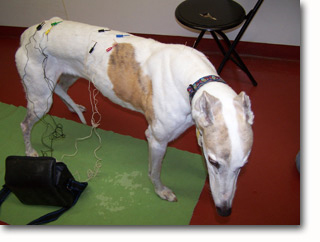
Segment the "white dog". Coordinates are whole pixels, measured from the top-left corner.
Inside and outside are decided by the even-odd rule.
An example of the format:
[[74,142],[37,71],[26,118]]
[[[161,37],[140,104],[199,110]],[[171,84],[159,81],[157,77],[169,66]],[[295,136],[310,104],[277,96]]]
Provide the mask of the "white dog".
[[163,199],[176,202],[176,196],[171,190],[162,184],[160,177],[162,162],[168,143],[180,135],[194,123],[197,128],[198,143],[202,147],[208,170],[211,190],[218,213],[222,216],[230,216],[232,203],[236,188],[236,183],[241,167],[246,163],[251,150],[253,139],[252,127],[253,115],[249,98],[243,91],[238,95],[220,79],[214,67],[203,54],[192,48],[182,45],[160,43],[151,39],[147,39],[99,27],[54,18],[29,28],[21,35],[21,45],[16,54],[16,64],[24,86],[28,102],[26,119],[21,123],[26,149],[26,156],[37,156],[37,152],[31,147],[30,136],[33,125],[48,112],[52,104],[53,91],[60,96],[70,109],[76,112],[83,123],[86,123],[82,113],[83,107],[74,103],[67,93],[68,88],[80,77],[90,80],[102,94],[121,106],[144,113],[149,125],[145,133],[148,141],[149,149],[149,175],[157,194]]

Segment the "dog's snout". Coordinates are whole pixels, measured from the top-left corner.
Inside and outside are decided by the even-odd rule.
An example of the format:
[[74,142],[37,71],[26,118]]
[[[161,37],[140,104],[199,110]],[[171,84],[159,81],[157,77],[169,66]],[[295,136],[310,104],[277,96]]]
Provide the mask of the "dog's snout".
[[232,211],[232,210],[231,206],[230,208],[226,206],[219,207],[217,206],[216,208],[219,215],[225,217],[230,216]]

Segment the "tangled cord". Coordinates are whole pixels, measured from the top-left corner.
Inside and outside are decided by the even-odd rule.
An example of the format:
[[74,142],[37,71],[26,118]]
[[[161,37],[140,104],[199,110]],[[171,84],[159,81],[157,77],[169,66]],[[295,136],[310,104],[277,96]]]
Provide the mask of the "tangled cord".
[[[49,88],[51,92],[47,99],[47,106],[44,112],[45,115],[49,110],[49,99],[52,98],[53,92],[55,87],[53,82],[47,75],[46,71],[48,56],[45,52],[46,47],[42,49],[41,44],[45,36],[45,33],[42,34],[42,38],[38,41],[35,39],[36,35],[42,28],[44,21],[40,25],[38,25],[34,33],[29,38],[28,42],[24,47],[26,51],[27,60],[23,70],[24,70],[22,77],[22,83],[26,92],[26,97],[29,103],[30,103],[34,106],[34,101],[29,98],[27,85],[25,84],[27,76],[28,76],[27,69],[30,60],[28,46],[32,44],[32,39],[34,42],[33,48],[39,51],[44,58],[42,62],[42,67],[44,79],[46,81]],[[63,125],[59,123],[57,124],[51,115],[47,115],[53,120],[53,125],[46,121],[44,115],[41,115],[41,119],[35,111],[34,113],[36,116],[45,126],[45,130],[41,137],[41,141],[42,145],[47,149],[45,150],[41,150],[42,156],[48,156],[49,151],[51,157],[54,150],[53,147],[53,142],[58,139],[66,137],[63,131]],[[52,130],[48,135],[49,129]],[[45,140],[49,139],[49,143]]]
[[[49,56],[45,52],[47,47],[43,48],[41,45],[46,36],[47,42],[49,39],[49,34],[52,28],[63,21],[52,23],[50,28],[46,31],[42,33],[42,38],[41,36],[37,42],[36,38],[36,34],[44,27],[45,21],[38,25],[33,35],[30,36],[28,42],[24,47],[26,51],[26,55],[27,59],[26,63],[24,67],[24,72],[22,76],[22,83],[26,91],[26,97],[28,101],[34,107],[35,103],[28,95],[28,89],[26,83],[25,84],[28,74],[27,69],[30,60],[28,46],[34,42],[33,47],[35,49],[44,57],[42,62],[43,78],[46,82],[52,94],[47,98],[47,106],[44,112],[45,115],[49,110],[49,101],[52,97],[55,86],[55,84],[48,76],[46,71]],[[69,155],[66,154],[62,155],[61,160],[66,156],[70,157],[75,156],[78,152],[78,142],[83,141],[90,138],[94,135],[98,137],[99,145],[95,149],[93,153],[96,159],[93,169],[89,169],[87,172],[87,177],[86,182],[97,176],[99,171],[102,166],[102,159],[97,155],[97,151],[102,147],[101,137],[97,131],[101,121],[101,115],[98,110],[97,106],[98,102],[97,98],[96,98],[99,92],[96,88],[91,93],[91,87],[90,82],[88,87],[89,93],[92,112],[91,123],[91,131],[89,135],[85,137],[76,139],[75,144],[75,151],[73,154]],[[41,118],[34,112],[36,116],[46,127],[41,137],[41,141],[42,145],[47,149],[41,150],[42,156],[48,156],[49,152],[51,157],[53,152],[53,142],[58,139],[64,138],[63,126],[61,123],[57,123],[51,115],[47,115],[52,119],[53,124],[51,124],[44,119],[47,116],[41,115]],[[91,80],[94,80],[94,75],[92,75]],[[85,61],[87,64],[87,56]]]
[[[85,137],[79,138],[76,139],[75,144],[75,151],[74,153],[70,155],[64,154],[61,158],[62,161],[64,157],[73,157],[77,155],[78,151],[78,142],[80,142],[89,139],[93,136],[94,133],[97,138],[98,138],[99,144],[95,149],[93,153],[96,159],[95,165],[94,165],[93,169],[88,169],[86,182],[96,177],[100,170],[102,166],[102,159],[97,155],[97,151],[102,147],[102,141],[97,129],[100,125],[101,119],[101,115],[99,111],[98,110],[98,103],[97,96],[100,92],[94,87],[93,92],[91,91],[91,80],[93,83],[93,81],[95,77],[95,73],[94,72],[90,79],[88,86],[89,97],[91,106],[92,113],[91,120],[91,130],[89,135]],[[88,73],[88,54],[87,54],[85,58],[86,73]],[[96,42],[94,46],[90,48],[90,46],[87,47],[91,50],[86,53],[92,54],[91,48],[93,50],[97,42]],[[77,173],[79,177],[79,180],[81,180],[80,177],[78,170]],[[92,38],[90,34],[89,39]]]
[[[89,89],[90,100],[92,111],[91,124],[92,126],[89,135],[81,138],[77,138],[75,142],[75,152],[72,154],[63,154],[61,158],[62,161],[65,157],[72,157],[76,156],[79,150],[78,147],[78,142],[80,142],[89,139],[93,136],[93,132],[97,138],[99,142],[98,146],[94,149],[93,153],[96,159],[95,165],[94,165],[93,169],[88,169],[86,182],[96,177],[99,171],[102,166],[102,159],[97,155],[97,151],[102,147],[102,141],[97,129],[99,127],[101,119],[101,115],[99,112],[97,107],[98,101],[96,97],[97,96],[99,92],[96,88],[93,90],[93,94],[92,95],[90,82],[89,80],[88,91]],[[95,116],[99,117],[96,121]]]

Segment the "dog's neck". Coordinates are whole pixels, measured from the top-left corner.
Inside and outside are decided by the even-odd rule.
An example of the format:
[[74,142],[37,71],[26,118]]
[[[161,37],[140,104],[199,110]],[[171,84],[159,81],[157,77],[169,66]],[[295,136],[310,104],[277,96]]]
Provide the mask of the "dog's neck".
[[237,95],[235,91],[228,85],[222,82],[218,82],[217,81],[213,82],[209,82],[199,88],[194,94],[192,98],[190,103],[191,107],[191,113],[194,121],[197,123],[197,119],[199,116],[199,114],[194,105],[198,102],[197,101],[202,95],[205,92],[217,99],[224,106],[228,106],[233,105],[234,100]]
[[187,90],[189,93],[189,98],[191,104],[192,102],[192,100],[197,91],[203,86],[211,82],[218,82],[226,84],[226,82],[220,77],[216,75],[209,75],[204,77],[203,77],[198,80],[194,83],[189,85],[189,86],[187,89]]
[[189,98],[191,108],[191,112],[194,110],[194,106],[197,100],[203,93],[205,91],[212,96],[218,99],[222,102],[226,102],[233,101],[233,100],[237,95],[235,91],[221,78],[216,75],[211,75],[199,79],[194,83],[188,86]]

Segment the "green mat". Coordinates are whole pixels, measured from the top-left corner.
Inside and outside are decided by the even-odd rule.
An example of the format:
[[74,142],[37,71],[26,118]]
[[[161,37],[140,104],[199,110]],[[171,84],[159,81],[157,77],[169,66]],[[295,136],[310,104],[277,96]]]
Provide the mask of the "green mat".
[[[100,135],[102,139],[102,147],[96,154],[102,158],[102,165],[96,177],[90,180],[88,186],[75,206],[50,225],[188,225],[206,178],[206,171],[201,157],[202,156],[173,148],[168,148],[163,166],[162,175],[163,182],[175,192],[179,202],[173,203],[161,200],[154,192],[153,187],[148,177],[148,147],[146,141],[98,129]],[[0,103],[0,186],[4,185],[5,158],[10,155],[24,155],[24,145],[20,125],[26,113],[26,108]],[[0,220],[12,224],[26,224],[36,218],[59,208],[56,207],[24,205],[11,193],[0,209]],[[93,151],[99,144],[97,136],[78,143],[78,154],[74,157],[64,157],[64,161],[77,180],[83,181],[87,179],[87,171],[94,168],[96,161]],[[75,139],[89,135],[91,127],[69,120],[54,117],[55,122],[62,123],[66,137],[55,141],[53,145],[54,150],[53,155],[59,161],[63,154],[72,154],[75,150],[74,145]],[[34,128],[32,134],[32,145],[38,151],[45,149],[41,142],[41,137],[47,127],[40,121]],[[53,122],[48,115],[45,120]]]

